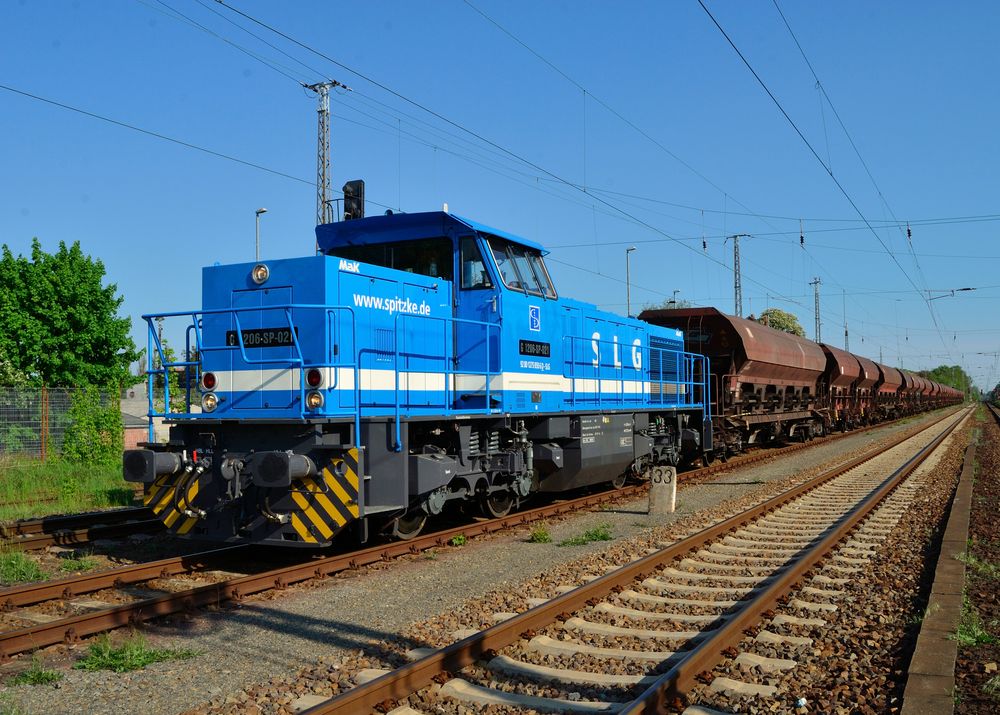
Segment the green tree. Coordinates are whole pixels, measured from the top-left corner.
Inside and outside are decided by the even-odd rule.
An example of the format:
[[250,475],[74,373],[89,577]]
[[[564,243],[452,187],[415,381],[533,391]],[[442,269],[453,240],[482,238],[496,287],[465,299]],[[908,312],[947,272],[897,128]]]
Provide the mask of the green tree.
[[20,387],[28,384],[28,379],[26,375],[15,368],[11,361],[6,358],[0,349],[0,387]]
[[693,302],[683,299],[679,299],[665,298],[662,302],[656,303],[648,303],[643,305],[643,310],[676,309],[695,307]]
[[94,385],[120,388],[130,380],[129,366],[138,356],[130,335],[131,321],[118,315],[123,300],[114,284],[104,285],[105,268],[102,262],[84,254],[78,241],[69,246],[62,241],[54,254],[45,253],[38,239],[33,239],[31,257],[15,256],[5,244],[0,257],[0,355],[5,358],[6,367],[0,367],[0,380],[9,372],[23,376],[32,385],[67,386]]
[[948,366],[946,365],[941,365],[931,370],[923,371],[918,371],[918,374],[931,380],[949,386],[967,393],[969,393],[972,386],[972,379],[964,370],[961,366],[957,365]]
[[777,308],[768,308],[762,312],[757,320],[760,323],[781,331],[793,334],[801,337],[805,337],[805,332],[795,315]]

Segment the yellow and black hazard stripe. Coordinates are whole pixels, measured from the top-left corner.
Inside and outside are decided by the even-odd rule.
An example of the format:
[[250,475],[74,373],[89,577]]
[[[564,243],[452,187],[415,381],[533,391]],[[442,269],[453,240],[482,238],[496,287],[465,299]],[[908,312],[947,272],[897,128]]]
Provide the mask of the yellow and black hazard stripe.
[[[175,482],[171,480],[169,474],[157,478],[146,490],[144,496],[144,505],[150,508],[163,522],[165,526],[179,534],[186,534],[192,529],[198,519],[191,517],[187,517],[174,507]],[[194,480],[189,486],[184,499],[179,500],[182,508],[192,503],[199,491],[198,480]]]
[[356,448],[332,459],[319,475],[298,480],[290,493],[299,511],[292,514],[290,523],[302,540],[308,543],[316,543],[320,540],[328,540],[349,522],[359,518],[360,470],[358,452]]

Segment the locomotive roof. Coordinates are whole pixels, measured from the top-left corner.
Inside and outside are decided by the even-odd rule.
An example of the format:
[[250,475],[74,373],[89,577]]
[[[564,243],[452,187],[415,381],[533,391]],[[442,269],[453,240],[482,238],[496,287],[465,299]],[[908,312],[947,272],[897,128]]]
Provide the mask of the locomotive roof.
[[323,252],[327,252],[339,246],[391,242],[469,233],[470,229],[476,232],[494,235],[547,254],[542,245],[530,240],[457,215],[440,211],[416,213],[396,213],[319,225],[315,228],[318,245]]

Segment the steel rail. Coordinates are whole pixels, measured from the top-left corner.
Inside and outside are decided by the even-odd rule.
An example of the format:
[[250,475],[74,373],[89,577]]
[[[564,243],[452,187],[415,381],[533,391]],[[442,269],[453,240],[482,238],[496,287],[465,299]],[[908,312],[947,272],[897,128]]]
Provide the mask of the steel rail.
[[[441,673],[458,671],[474,662],[489,651],[497,651],[517,641],[526,631],[539,630],[551,624],[563,614],[579,611],[594,600],[605,597],[614,591],[651,575],[678,557],[703,546],[730,531],[738,528],[855,468],[916,435],[907,434],[799,485],[758,505],[703,530],[653,554],[648,555],[485,630],[454,643],[304,711],[301,715],[319,715],[368,712],[377,705],[406,697],[429,684]],[[964,413],[946,430],[948,434],[964,419]],[[929,429],[952,417],[952,413],[924,429]],[[735,633],[742,635],[742,626]]]
[[48,516],[34,519],[23,519],[0,524],[0,537],[8,539],[36,534],[71,530],[79,530],[92,525],[133,520],[150,520],[153,516],[152,511],[145,507],[129,507],[127,508],[77,514]]
[[249,545],[237,545],[111,569],[105,571],[0,589],[0,610],[9,611],[15,608],[28,606],[54,599],[68,599],[107,588],[116,588],[158,578],[164,578],[208,568],[240,551],[248,549]]
[[989,402],[986,402],[985,404],[987,408],[991,413],[998,423],[1000,425],[1000,408]]
[[7,539],[3,544],[4,549],[12,551],[28,551],[41,549],[54,545],[80,545],[100,539],[120,538],[138,533],[155,533],[166,529],[159,518],[148,518],[137,521],[125,521],[118,523],[86,526],[72,530],[62,529],[50,532],[37,533]]
[[[210,605],[218,605],[271,589],[279,589],[314,578],[323,578],[340,572],[447,545],[456,536],[470,537],[522,526],[537,520],[557,516],[603,504],[611,499],[630,498],[646,492],[647,485],[643,484],[589,495],[520,512],[501,518],[481,521],[444,530],[406,541],[397,541],[339,555],[333,555],[257,574],[250,575],[102,610],[0,633],[0,659],[22,652],[63,642],[73,643],[85,636],[130,624]],[[707,475],[723,469],[734,469],[811,446],[815,443],[803,443],[775,450],[770,450],[686,473],[688,477]],[[890,447],[927,428],[916,428],[891,441]],[[109,578],[118,571],[108,571]],[[879,451],[889,448],[882,444]],[[43,592],[45,584],[37,586]]]
[[44,495],[29,499],[9,501],[11,500],[0,501],[0,508],[7,508],[21,506],[30,506],[42,504],[53,503],[58,501],[58,497],[54,495]]

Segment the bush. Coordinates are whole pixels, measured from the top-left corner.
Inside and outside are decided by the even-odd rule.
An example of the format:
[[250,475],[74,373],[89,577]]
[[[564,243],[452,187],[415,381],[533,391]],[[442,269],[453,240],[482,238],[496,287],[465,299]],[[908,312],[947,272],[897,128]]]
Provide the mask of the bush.
[[64,458],[71,462],[83,464],[105,466],[119,466],[123,449],[124,427],[119,405],[117,399],[108,399],[102,402],[101,392],[95,387],[85,387],[73,393],[69,414],[69,424],[63,441],[62,452]]
[[38,431],[22,425],[16,424],[5,424],[0,426],[0,448],[4,452],[14,454],[29,451],[28,445],[32,445],[31,451],[34,451],[34,446],[40,439]]

